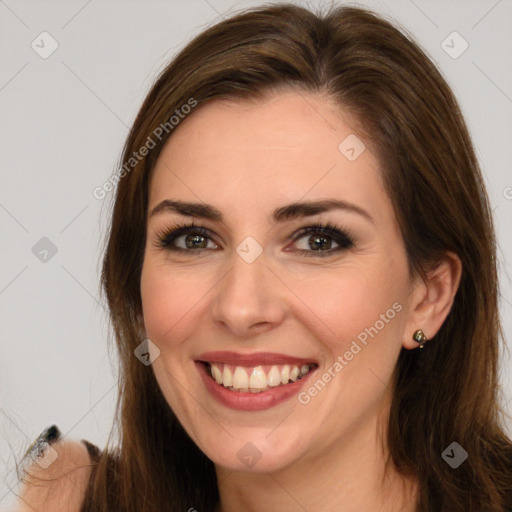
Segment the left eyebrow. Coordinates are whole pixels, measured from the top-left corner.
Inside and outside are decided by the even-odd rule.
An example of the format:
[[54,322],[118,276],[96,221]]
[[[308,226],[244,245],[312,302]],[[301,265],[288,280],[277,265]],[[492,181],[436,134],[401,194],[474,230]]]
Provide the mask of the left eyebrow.
[[[334,209],[340,209],[361,215],[373,224],[375,224],[374,218],[365,210],[359,206],[343,200],[333,199],[325,199],[325,200],[305,202],[296,202],[276,209],[273,214],[273,218],[275,222],[282,222],[298,218],[316,215]],[[211,205],[199,203],[193,203],[167,199],[162,201],[153,208],[150,213],[150,217],[161,213],[168,212],[177,213],[184,216],[189,216],[208,219],[214,221],[224,222],[222,213],[217,209]]]
[[343,200],[333,199],[324,200],[309,202],[298,202],[279,208],[274,211],[274,220],[277,222],[303,217],[316,215],[334,209],[340,209],[359,214],[374,224],[375,222],[372,216],[364,209],[352,203]]

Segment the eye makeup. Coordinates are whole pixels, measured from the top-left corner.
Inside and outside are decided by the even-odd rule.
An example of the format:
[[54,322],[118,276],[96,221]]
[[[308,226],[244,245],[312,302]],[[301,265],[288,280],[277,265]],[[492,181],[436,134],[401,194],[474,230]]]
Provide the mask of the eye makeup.
[[[314,240],[313,244],[320,242],[318,248],[289,250],[285,252],[293,252],[308,257],[324,257],[354,247],[356,241],[354,236],[349,234],[346,229],[330,222],[318,222],[299,229],[290,236],[291,242],[296,242],[301,239]],[[208,229],[191,221],[191,223],[178,223],[157,232],[154,242],[154,247],[184,254],[185,253],[202,252],[206,250],[217,250],[208,247],[209,242],[213,242],[218,247],[214,234]],[[176,243],[180,238],[184,239],[185,247],[176,245]],[[324,246],[329,246],[327,250],[322,250]],[[333,241],[337,246],[332,248]]]

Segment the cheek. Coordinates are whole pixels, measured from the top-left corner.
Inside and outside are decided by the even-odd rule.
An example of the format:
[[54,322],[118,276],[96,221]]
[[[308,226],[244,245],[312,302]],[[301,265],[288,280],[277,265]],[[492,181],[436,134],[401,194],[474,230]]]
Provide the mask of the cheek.
[[148,262],[143,268],[141,278],[141,296],[144,321],[148,337],[161,342],[172,339],[179,340],[183,336],[194,316],[194,309],[198,307],[200,300],[207,292],[207,286],[203,280],[192,272],[172,272]]
[[401,298],[398,273],[385,270],[388,266],[380,264],[352,267],[346,267],[338,271],[327,272],[318,275],[313,279],[303,280],[296,294],[310,307],[309,314],[311,326],[317,325],[316,330],[318,338],[327,342],[332,353],[339,353],[345,351],[357,337],[361,340],[374,338],[375,334],[373,327],[377,328],[379,336],[385,336],[393,333],[399,324],[393,320],[398,317],[399,303]]

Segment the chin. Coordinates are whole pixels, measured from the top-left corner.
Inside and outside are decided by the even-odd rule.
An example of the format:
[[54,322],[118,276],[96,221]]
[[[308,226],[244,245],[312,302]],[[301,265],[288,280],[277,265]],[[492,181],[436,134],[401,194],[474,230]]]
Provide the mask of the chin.
[[278,433],[269,428],[248,428],[238,429],[230,427],[228,433],[220,428],[213,436],[210,431],[203,436],[199,433],[200,442],[196,443],[203,453],[218,466],[233,471],[270,472],[278,472],[286,469],[296,464],[299,459],[303,458],[307,450],[304,430],[298,427],[292,432],[288,429]]

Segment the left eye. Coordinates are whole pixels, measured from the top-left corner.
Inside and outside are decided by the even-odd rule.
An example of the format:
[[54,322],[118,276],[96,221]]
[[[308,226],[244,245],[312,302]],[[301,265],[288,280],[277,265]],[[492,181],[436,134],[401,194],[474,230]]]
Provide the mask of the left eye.
[[310,234],[308,235],[304,235],[299,238],[295,241],[303,239],[302,243],[303,247],[300,247],[300,244],[297,244],[299,250],[305,250],[309,249],[315,251],[321,251],[329,249],[332,249],[332,243],[337,244],[337,242],[333,240],[331,236],[323,234]]
[[[326,256],[338,251],[351,248],[354,244],[352,238],[344,232],[332,226],[319,225],[306,228],[297,234],[294,239],[295,243],[303,238],[305,242],[301,242],[302,247],[299,246],[295,251],[306,256]],[[332,245],[333,243],[337,245],[334,248]]]
[[[303,240],[295,250],[285,250],[288,252],[295,252],[307,256],[326,256],[344,249],[348,249],[354,246],[354,241],[350,235],[334,226],[329,224],[322,225],[318,224],[301,229],[295,233],[292,240],[294,244],[303,239]],[[179,226],[169,231],[166,231],[157,235],[156,245],[161,248],[165,248],[172,251],[181,252],[199,252],[206,249],[217,249],[218,245],[213,241],[208,230],[199,226]]]

